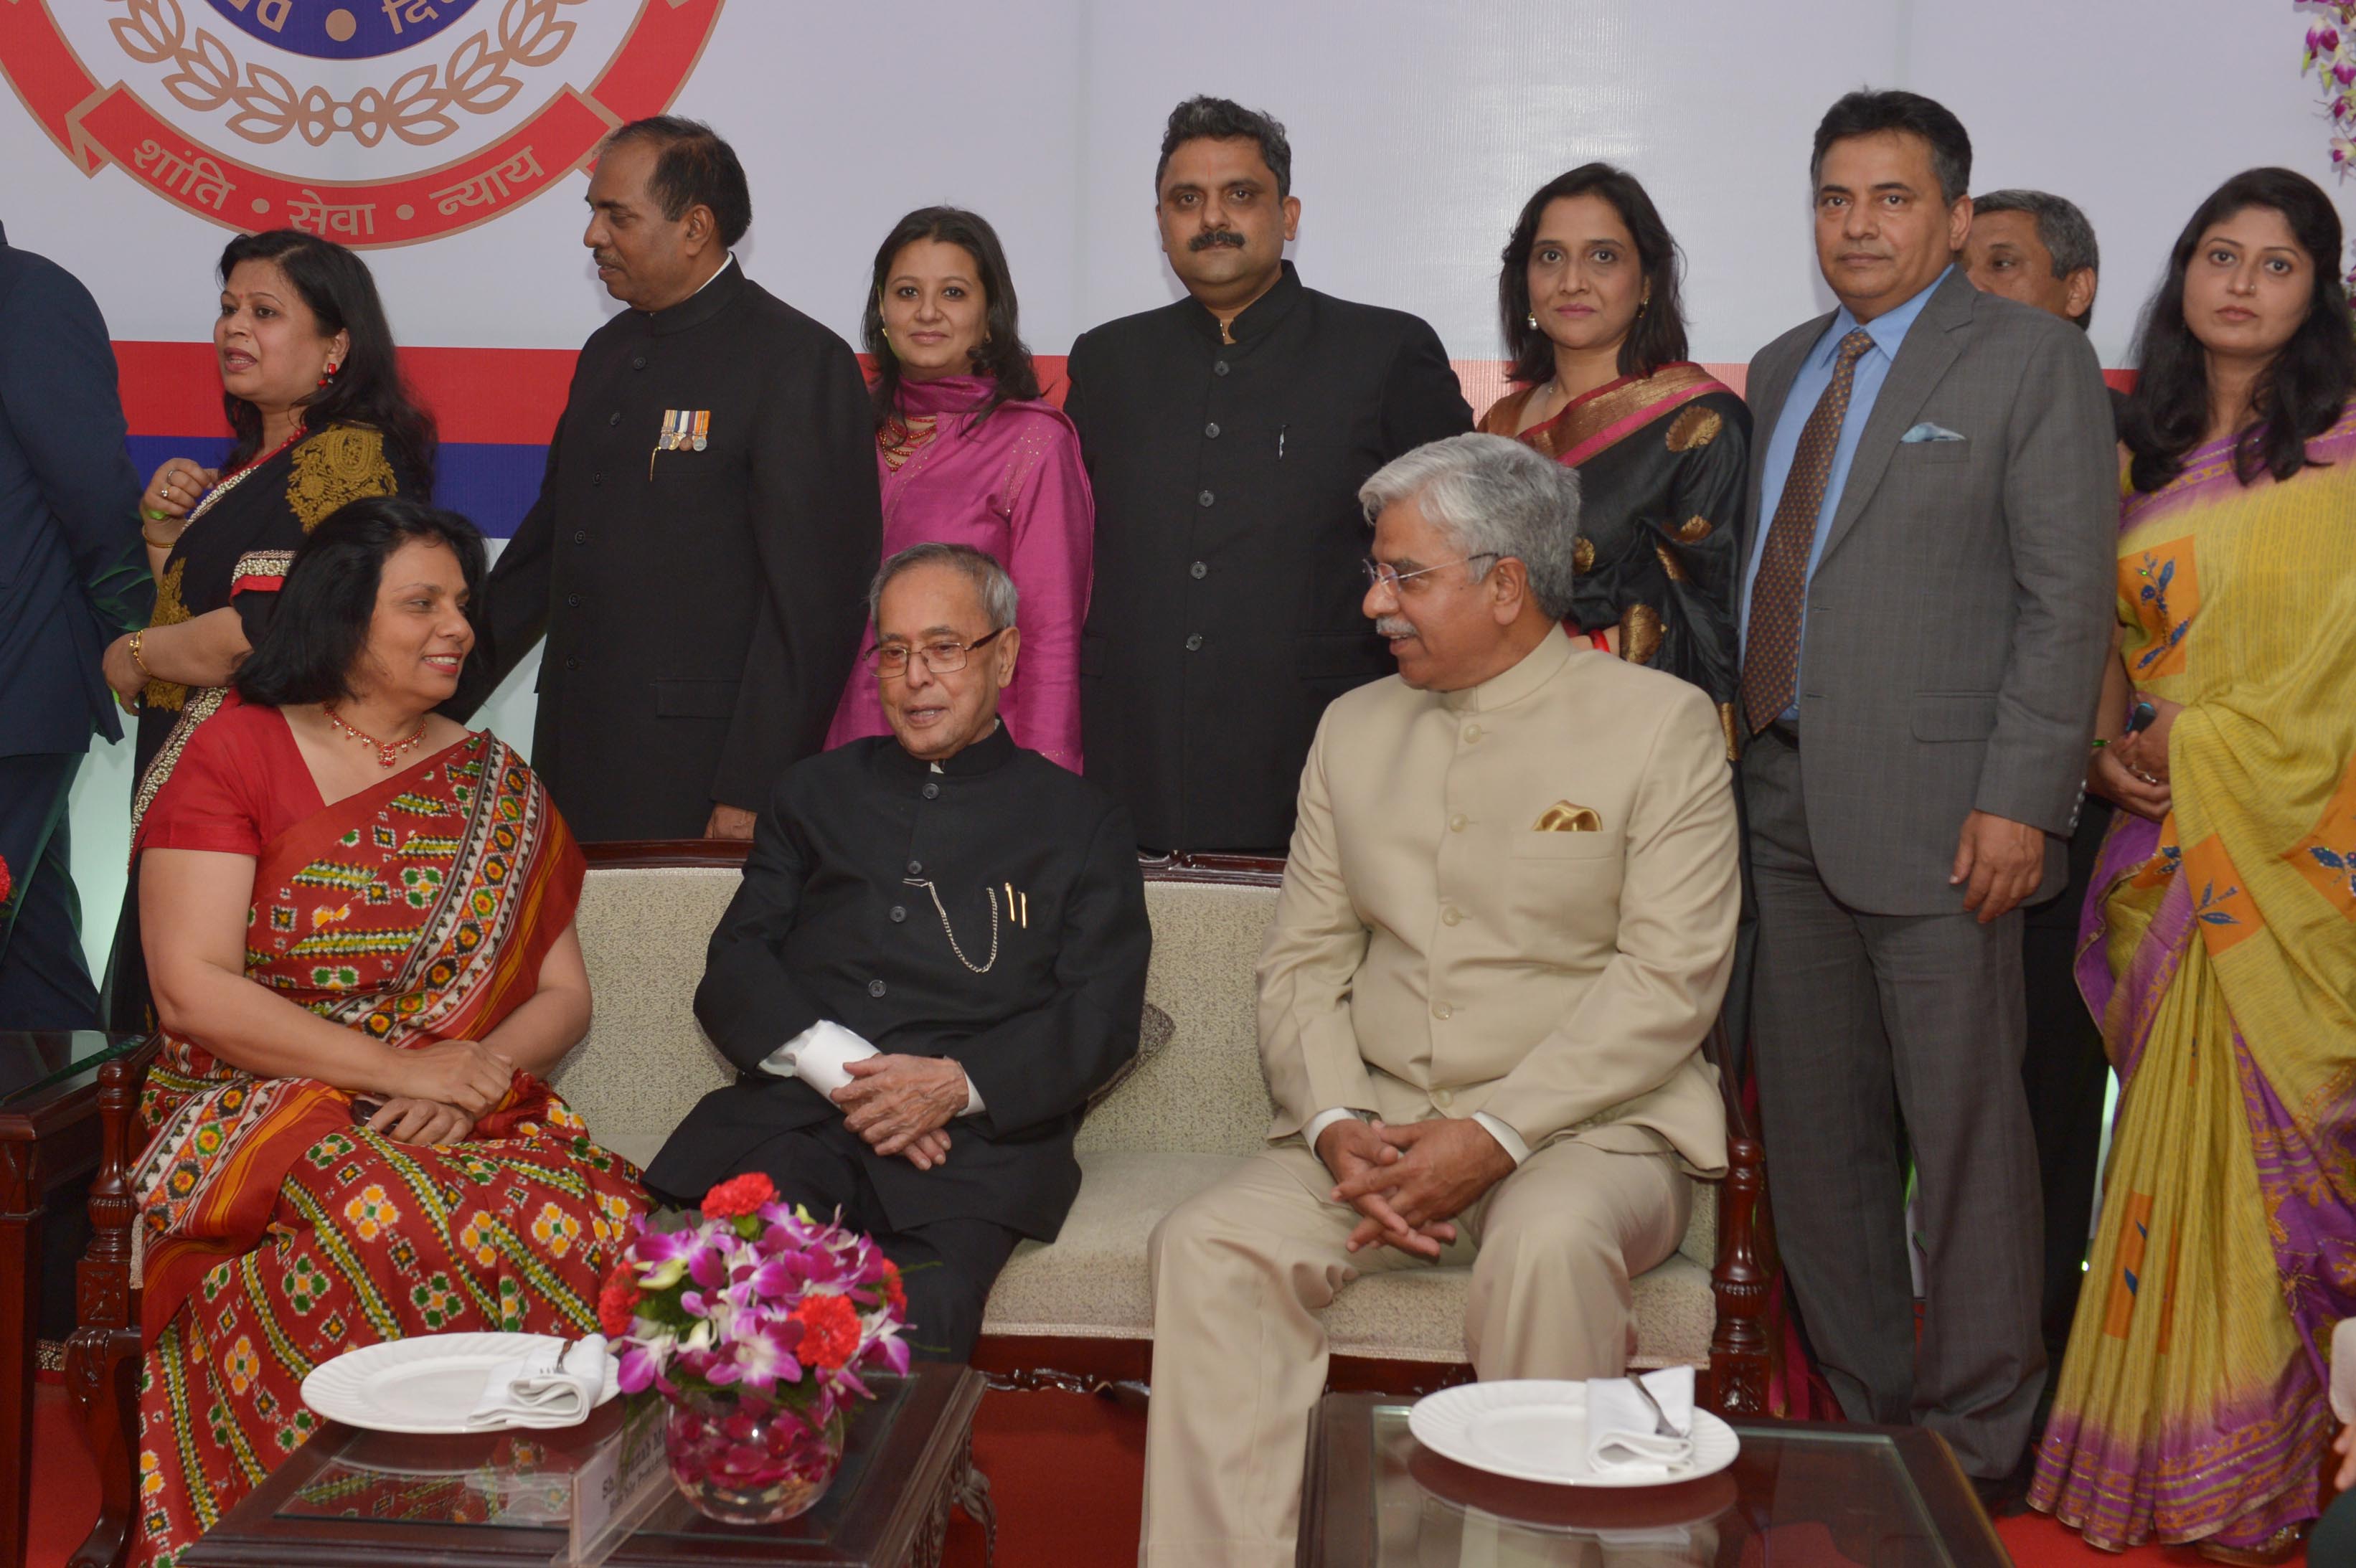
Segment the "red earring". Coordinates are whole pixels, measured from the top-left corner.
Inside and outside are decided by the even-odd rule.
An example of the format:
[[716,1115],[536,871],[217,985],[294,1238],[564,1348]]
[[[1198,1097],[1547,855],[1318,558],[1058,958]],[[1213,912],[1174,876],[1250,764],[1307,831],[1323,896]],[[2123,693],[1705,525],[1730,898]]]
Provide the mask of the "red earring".
[[330,386],[338,372],[339,368],[335,362],[331,361],[326,365],[324,373],[317,384],[320,389],[325,389]]

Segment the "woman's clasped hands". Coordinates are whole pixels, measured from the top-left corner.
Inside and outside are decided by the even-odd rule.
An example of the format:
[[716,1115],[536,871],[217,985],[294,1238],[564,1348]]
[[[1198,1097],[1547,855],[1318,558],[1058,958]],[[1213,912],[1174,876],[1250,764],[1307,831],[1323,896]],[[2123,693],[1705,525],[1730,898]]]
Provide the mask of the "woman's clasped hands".
[[393,1093],[366,1122],[369,1129],[402,1142],[425,1145],[455,1143],[466,1139],[476,1122],[506,1101],[517,1072],[506,1055],[480,1042],[458,1039],[400,1051],[391,1075]]

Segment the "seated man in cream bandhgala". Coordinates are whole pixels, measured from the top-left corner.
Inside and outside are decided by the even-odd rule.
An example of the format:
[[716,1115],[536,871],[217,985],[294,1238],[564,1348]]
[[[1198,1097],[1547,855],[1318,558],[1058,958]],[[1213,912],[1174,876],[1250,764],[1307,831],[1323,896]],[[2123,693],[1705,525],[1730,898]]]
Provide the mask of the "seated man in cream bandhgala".
[[1149,1564],[1290,1564],[1307,1431],[1328,1365],[1322,1310],[1363,1271],[1471,1263],[1466,1345],[1482,1379],[1607,1377],[1622,1371],[1635,1337],[1630,1278],[1670,1256],[1687,1227],[1694,1178],[1723,1172],[1726,1132],[1715,1072],[1699,1051],[1727,986],[1739,900],[1736,814],[1719,718],[1699,688],[1590,648],[1561,629],[1571,597],[1579,497],[1576,474],[1505,438],[1474,433],[1427,444],[1380,469],[1359,493],[1375,530],[1365,609],[1398,659],[1398,675],[1344,695],[1325,713],[1303,773],[1289,865],[1258,970],[1261,1056],[1278,1113],[1261,1156],[1169,1214],[1151,1242],[1156,1317],[1142,1558]]

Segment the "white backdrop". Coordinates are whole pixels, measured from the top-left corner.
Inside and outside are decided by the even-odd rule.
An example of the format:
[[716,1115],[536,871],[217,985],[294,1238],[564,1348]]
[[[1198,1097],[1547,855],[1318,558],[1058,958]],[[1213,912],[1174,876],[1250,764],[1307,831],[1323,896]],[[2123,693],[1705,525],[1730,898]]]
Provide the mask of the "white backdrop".
[[[2297,58],[2307,18],[2277,0],[2149,0],[2130,11],[2085,0],[1766,0],[1707,9],[1644,0],[1487,0],[1484,5],[1314,0],[998,0],[987,6],[920,0],[888,7],[730,0],[674,108],[710,121],[738,147],[752,180],[755,223],[740,254],[753,277],[849,336],[855,327],[873,244],[902,211],[949,200],[990,216],[1009,247],[1033,347],[1059,355],[1086,325],[1175,297],[1151,222],[1151,176],[1162,119],[1180,97],[1213,91],[1274,112],[1290,128],[1303,220],[1294,256],[1312,286],[1424,315],[1460,359],[1495,357],[1494,259],[1515,211],[1536,183],[1590,157],[1619,161],[1644,178],[1687,251],[1695,358],[1740,362],[1780,330],[1828,306],[1810,253],[1805,165],[1812,125],[1833,97],[1857,85],[1907,86],[1946,101],[1974,134],[1976,190],[2022,184],[2069,195],[2094,220],[2106,262],[2093,336],[2106,364],[2124,365],[2134,318],[2177,229],[2202,194],[2240,167],[2276,162],[2328,179],[2327,132]],[[118,339],[197,340],[208,333],[221,229],[160,199],[114,166],[86,178],[14,99],[0,98],[0,212],[12,243],[52,256],[92,287]],[[430,346],[573,348],[610,312],[579,247],[581,176],[564,175],[556,189],[469,231],[369,254],[402,342]],[[76,792],[74,829],[92,960],[102,961],[122,873],[129,748],[97,748]],[[419,165],[414,150],[362,151],[348,140],[268,155],[281,172],[354,180]],[[609,49],[640,11],[639,0],[580,0],[581,48]],[[88,60],[125,0],[48,0]],[[529,675],[510,683],[490,720],[513,742],[530,740]],[[175,123],[221,145],[201,116],[176,112]],[[206,0],[182,0],[193,22],[211,15]]]

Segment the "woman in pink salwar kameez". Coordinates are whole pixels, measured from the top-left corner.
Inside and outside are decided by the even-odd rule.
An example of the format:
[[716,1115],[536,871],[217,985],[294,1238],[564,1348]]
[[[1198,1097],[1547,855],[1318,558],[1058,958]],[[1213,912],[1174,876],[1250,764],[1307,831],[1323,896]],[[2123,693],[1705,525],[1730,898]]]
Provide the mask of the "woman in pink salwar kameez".
[[[1076,773],[1083,764],[1077,680],[1080,626],[1087,607],[1093,552],[1093,500],[1076,432],[1060,410],[1042,398],[1034,368],[1018,333],[1016,297],[1000,241],[982,218],[953,208],[927,208],[900,219],[877,253],[864,322],[865,345],[873,359],[885,558],[919,542],[953,542],[986,550],[1006,568],[1018,591],[1023,661],[1000,709],[1014,741]],[[860,659],[854,668],[828,736],[828,746],[886,732],[872,660]]]

